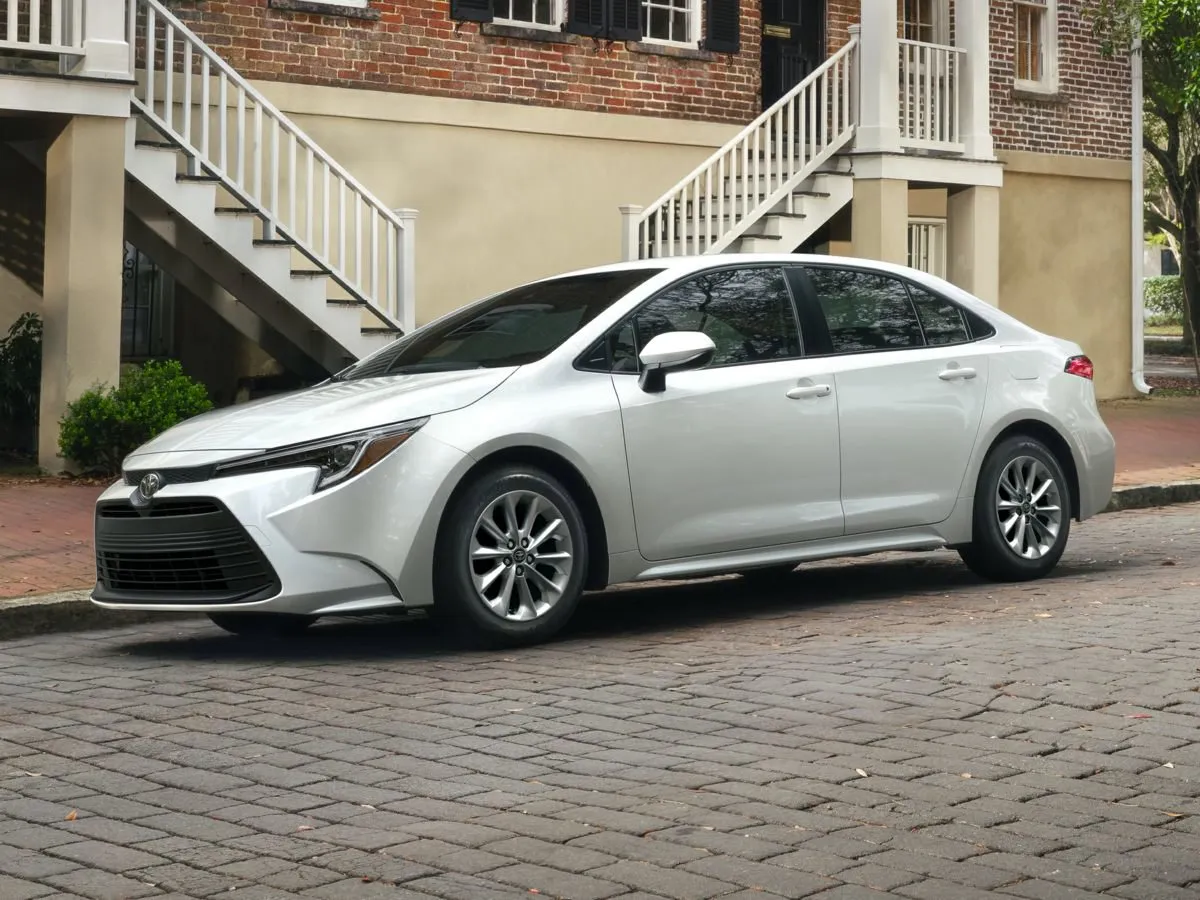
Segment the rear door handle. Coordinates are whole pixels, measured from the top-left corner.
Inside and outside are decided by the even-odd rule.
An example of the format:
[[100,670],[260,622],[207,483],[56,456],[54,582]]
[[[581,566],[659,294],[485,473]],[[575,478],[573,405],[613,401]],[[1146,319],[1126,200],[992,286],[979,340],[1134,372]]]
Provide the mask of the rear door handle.
[[828,396],[831,392],[831,386],[827,384],[820,384],[816,385],[797,386],[787,391],[787,397],[790,399],[803,399],[813,397],[823,397]]
[[976,370],[972,368],[960,367],[956,367],[946,369],[939,373],[939,378],[945,381],[960,380],[969,380],[976,377]]

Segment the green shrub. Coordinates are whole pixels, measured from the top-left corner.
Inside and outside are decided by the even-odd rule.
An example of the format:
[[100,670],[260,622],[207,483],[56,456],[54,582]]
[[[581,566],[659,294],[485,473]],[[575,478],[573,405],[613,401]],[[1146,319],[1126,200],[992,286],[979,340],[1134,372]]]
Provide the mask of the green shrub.
[[37,425],[39,406],[42,354],[42,321],[36,313],[25,313],[11,325],[6,336],[0,338],[0,420],[17,426],[26,427]]
[[1179,276],[1160,276],[1145,279],[1145,305],[1149,313],[1149,323],[1156,326],[1182,325],[1184,313],[1184,298],[1182,280]]
[[85,471],[106,475],[119,474],[123,459],[137,447],[182,421],[213,408],[205,386],[185,375],[179,362],[169,360],[162,362],[148,362],[143,367],[126,372],[118,388],[100,387],[85,393],[69,405],[61,423],[59,446],[62,456],[74,462]]

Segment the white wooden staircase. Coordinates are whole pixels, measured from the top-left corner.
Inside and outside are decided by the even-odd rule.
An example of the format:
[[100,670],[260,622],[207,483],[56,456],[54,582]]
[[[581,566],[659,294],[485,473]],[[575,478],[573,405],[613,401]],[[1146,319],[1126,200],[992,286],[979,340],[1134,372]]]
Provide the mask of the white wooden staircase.
[[[126,140],[127,218],[160,266],[198,293],[243,333],[254,332],[256,318],[330,373],[371,352],[414,326],[413,211],[391,211],[157,0],[129,0],[129,33],[137,83]],[[216,289],[202,289],[206,276]]]
[[859,40],[855,35],[848,43],[655,202],[646,208],[626,207],[622,254],[628,259],[739,252],[793,252],[851,201],[853,194],[853,180],[848,157],[838,155],[853,141],[856,117],[854,79]]

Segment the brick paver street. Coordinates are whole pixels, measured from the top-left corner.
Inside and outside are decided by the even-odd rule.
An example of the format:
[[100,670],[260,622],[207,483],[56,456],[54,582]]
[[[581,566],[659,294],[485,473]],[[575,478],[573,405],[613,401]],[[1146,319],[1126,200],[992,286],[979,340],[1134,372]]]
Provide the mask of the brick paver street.
[[424,620],[322,625],[295,642],[246,642],[189,619],[0,644],[0,898],[283,897],[481,900],[537,894],[573,898],[770,898],[969,900],[976,898],[1175,900],[1200,893],[1200,505],[1106,515],[1079,527],[1056,578],[1027,585],[985,585],[943,553],[808,566],[773,590],[755,593],[734,579],[594,596],[564,639],[543,647],[494,653],[455,652]]

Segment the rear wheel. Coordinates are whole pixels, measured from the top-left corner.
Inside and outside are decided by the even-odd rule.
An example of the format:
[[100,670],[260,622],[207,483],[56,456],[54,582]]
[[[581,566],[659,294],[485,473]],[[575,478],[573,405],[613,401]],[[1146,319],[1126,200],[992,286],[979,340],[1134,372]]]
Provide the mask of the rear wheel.
[[435,556],[435,610],[469,643],[488,645],[521,645],[546,640],[559,631],[571,617],[580,602],[588,564],[587,536],[582,516],[574,500],[554,477],[536,468],[523,466],[509,466],[481,476],[468,486],[447,511]]
[[208,615],[212,622],[224,630],[235,635],[265,637],[287,637],[301,634],[315,621],[315,617],[286,614],[258,613],[213,613]]
[[974,502],[972,543],[958,549],[962,560],[978,575],[995,581],[1025,581],[1043,577],[1055,568],[1064,552],[1070,532],[1072,502],[1069,483],[1057,458],[1043,443],[1029,436],[1015,436],[1004,441],[989,453],[980,472]]

